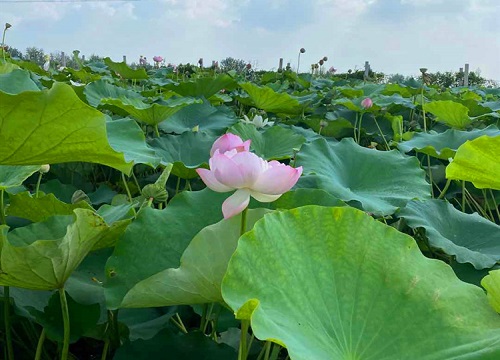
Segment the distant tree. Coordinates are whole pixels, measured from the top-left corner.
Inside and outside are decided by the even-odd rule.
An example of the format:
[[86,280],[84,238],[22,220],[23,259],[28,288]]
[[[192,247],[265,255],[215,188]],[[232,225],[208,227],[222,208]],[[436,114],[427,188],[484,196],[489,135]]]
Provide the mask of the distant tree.
[[388,75],[387,83],[401,83],[405,81],[406,79],[406,77],[404,75],[400,74],[391,74],[393,75]]
[[28,60],[33,62],[42,67],[45,62],[45,58],[44,60],[45,55],[44,50],[40,48],[32,47],[28,47],[25,52],[25,60]]
[[86,58],[86,62],[88,63],[97,62],[102,62],[104,61],[104,57],[102,57],[96,54],[91,54],[87,60]]
[[12,58],[23,59],[23,55],[21,51],[16,48],[13,48],[9,47],[7,51],[10,55]]
[[220,61],[220,69],[224,72],[230,71],[233,70],[239,73],[243,72],[246,69],[248,62],[245,61],[241,59],[235,59],[231,57],[228,57]]

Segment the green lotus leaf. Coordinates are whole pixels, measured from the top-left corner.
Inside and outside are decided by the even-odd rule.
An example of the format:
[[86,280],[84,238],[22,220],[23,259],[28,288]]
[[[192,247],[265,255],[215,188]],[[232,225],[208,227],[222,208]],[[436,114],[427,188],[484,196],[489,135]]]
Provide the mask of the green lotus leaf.
[[164,86],[167,89],[174,91],[181,96],[198,97],[203,97],[207,99],[216,94],[223,89],[230,89],[235,88],[237,84],[233,78],[226,74],[221,74],[215,78],[209,77],[199,78],[193,81],[182,82],[179,84],[171,84]]
[[254,106],[259,109],[269,112],[296,115],[302,113],[303,108],[300,104],[298,100],[286,93],[278,93],[269,87],[261,87],[249,82],[244,83],[240,83],[240,85],[248,94],[250,98],[243,98],[241,97],[237,100],[246,105]]
[[185,106],[201,102],[202,101],[191,98],[187,98],[169,99],[161,103],[162,104],[156,103],[148,104],[144,102],[139,98],[125,98],[123,97],[118,99],[108,98],[102,99],[101,103],[115,106],[125,111],[137,120],[149,125],[155,126],[167,119]]
[[139,282],[165,269],[179,267],[181,256],[195,235],[202,229],[221,220],[222,216],[221,206],[228,194],[217,193],[207,189],[201,191],[191,192],[183,192],[172,199],[163,211],[150,208],[144,208],[138,213],[137,217],[127,228],[124,234],[117,243],[113,254],[106,264],[106,272],[105,293],[108,307],[115,308],[119,307],[127,292]]
[[[75,301],[70,295],[66,295],[70,320],[70,342],[74,343],[87,332],[95,328],[99,319],[100,313],[100,308],[99,304],[81,304]],[[41,325],[45,331],[48,338],[62,343],[64,338],[63,334],[64,328],[62,314],[60,297],[59,293],[54,293],[43,312],[35,309],[30,309],[30,313],[35,317],[37,323]]]
[[345,203],[323,190],[319,189],[309,189],[306,188],[302,189],[297,189],[289,191],[273,202],[269,204],[272,209],[290,209],[303,206],[310,205],[333,206],[345,206]]
[[433,131],[426,133],[417,133],[411,140],[399,143],[398,146],[399,150],[406,153],[415,150],[422,153],[427,154],[433,157],[446,160],[454,157],[458,148],[468,140],[472,140],[484,135],[491,136],[496,136],[500,135],[500,130],[494,126],[490,126],[483,129],[474,129],[470,131],[461,131],[453,129],[449,129],[442,133],[438,133]]
[[80,208],[92,210],[92,208],[86,201],[80,201],[74,204],[67,204],[57,199],[53,194],[49,194],[37,197],[33,197],[28,191],[13,195],[9,195],[10,204],[7,210],[7,215],[14,216],[27,219],[33,222],[40,222],[45,220],[52,216],[59,215],[72,215],[74,209]]
[[430,197],[430,187],[425,178],[425,173],[420,167],[418,160],[414,157],[406,157],[396,150],[390,151],[380,151],[359,146],[351,139],[343,139],[340,143],[332,144],[323,139],[319,139],[303,145],[301,150],[297,155],[296,167],[303,166],[303,175],[296,186],[298,188],[317,188],[322,189],[344,201],[358,201],[366,211],[379,215],[388,215],[394,213],[397,208],[402,207],[410,200],[414,198],[424,199]]
[[22,185],[24,181],[36,172],[40,170],[40,166],[18,166],[4,165],[0,165],[0,191],[5,190]]
[[58,216],[50,218],[46,222],[36,223],[13,230],[7,234],[5,226],[0,234],[1,253],[0,258],[0,284],[6,286],[14,286],[37,290],[50,290],[63,287],[66,280],[109,229],[101,217],[89,210],[83,209],[74,209],[74,216]]
[[441,250],[450,255],[454,256],[459,263],[470,263],[477,269],[491,268],[500,258],[500,244],[498,240],[500,236],[500,226],[482,217],[476,213],[472,214],[463,213],[455,208],[449,203],[443,200],[432,199],[424,201],[410,201],[405,208],[401,209],[398,215],[406,220],[409,226],[415,229],[420,227],[425,229],[430,245]]
[[470,125],[472,121],[471,120],[468,114],[470,110],[465,106],[457,102],[446,100],[439,100],[423,104],[425,111],[429,112],[436,116],[436,120],[444,123],[451,127],[455,128],[462,129]]
[[172,173],[177,176],[186,179],[190,179],[199,177],[195,170],[201,166],[208,167],[208,162],[210,154],[210,150],[217,137],[203,132],[185,132],[180,135],[166,135],[159,138],[155,138],[149,143],[164,164],[173,163]]
[[132,69],[124,62],[114,62],[108,57],[104,58],[104,62],[110,70],[111,70],[120,77],[126,79],[133,79],[137,80],[144,79],[148,79],[148,76],[144,68],[136,69],[137,70]]
[[292,130],[283,128],[278,126],[272,126],[261,132],[252,124],[245,124],[240,122],[229,129],[229,132],[238,135],[244,140],[251,139],[251,150],[261,157],[268,160],[275,160],[290,159],[299,148],[304,144],[306,140],[303,136],[296,133]]
[[126,162],[123,155],[115,151],[110,147],[106,134],[105,116],[81,101],[69,85],[56,82],[50,90],[31,92],[26,92],[16,95],[11,95],[0,92],[0,160],[1,165],[28,165],[83,161],[103,164],[127,173],[131,170],[132,164]]
[[163,330],[154,337],[148,340],[139,340],[128,343],[118,349],[113,359],[116,360],[136,360],[163,359],[167,353],[171,359],[208,360],[235,359],[237,355],[234,349],[225,344],[220,344],[214,341],[199,331],[194,331],[187,334],[176,334],[170,330]]
[[[194,237],[184,252],[180,260],[180,267],[166,269],[137,283],[127,294],[124,298],[121,307],[158,307],[162,306],[199,304],[215,302],[223,302],[220,290],[222,279],[226,271],[228,262],[236,248],[240,234],[241,216],[237,216],[206,227]],[[254,223],[270,210],[261,209],[247,211],[247,231],[253,227]]]
[[99,80],[85,85],[84,94],[89,104],[94,107],[101,105],[101,100],[109,98],[115,99],[126,98],[133,98],[144,99],[141,95],[134,91],[113,85],[108,82],[104,80]]
[[348,137],[353,135],[353,128],[354,121],[352,122],[344,116],[352,112],[348,110],[348,111],[337,110],[332,112],[328,112],[324,115],[318,116],[311,115],[301,121],[304,123],[316,132],[321,133],[323,136],[328,137],[339,138]]
[[38,91],[40,90],[36,84],[31,78],[29,72],[24,70],[16,69],[11,72],[4,74],[0,74],[0,91],[5,93],[14,95],[26,91]]
[[215,107],[206,102],[199,104],[194,104],[183,108],[169,118],[168,121],[163,122],[158,126],[161,130],[167,133],[172,133],[181,134],[185,132],[192,131],[197,125],[200,132],[206,131],[218,134],[223,134],[227,128],[239,121],[235,116],[234,112],[229,108],[225,106],[219,106]]
[[492,101],[486,102],[481,103],[481,106],[486,107],[490,109],[492,110],[490,111],[496,111],[494,112],[500,111],[500,100],[496,101]]
[[158,166],[161,160],[156,154],[156,152],[148,146],[143,132],[137,123],[137,122],[131,119],[118,119],[120,120],[108,121],[106,125],[109,143],[115,151],[123,153],[126,160],[135,164],[145,164],[155,168]]
[[309,206],[291,210],[268,214],[256,223],[253,229],[241,237],[222,283],[223,299],[235,311],[237,318],[251,320],[253,333],[258,339],[273,341],[285,345],[292,360],[382,359],[387,360],[414,359],[424,360],[479,359],[497,359],[500,355],[500,319],[490,306],[482,289],[459,281],[449,266],[441,261],[425,258],[413,239],[353,208],[331,208]]
[[486,290],[489,301],[492,307],[500,314],[500,270],[494,270],[489,272],[489,274],[482,279],[481,284]]
[[463,180],[472,182],[478,188],[488,188],[500,190],[500,163],[498,160],[500,157],[500,136],[493,137],[483,136],[467,142],[460,146],[453,161],[446,167],[446,178],[454,180]]
[[394,94],[390,96],[382,95],[378,95],[373,98],[373,103],[382,108],[386,108],[393,105],[399,105],[408,108],[413,109],[417,106],[413,103],[411,99],[403,97],[398,94]]
[[7,62],[4,62],[0,63],[0,74],[7,74],[15,70],[19,70],[20,68],[19,66],[13,63]]

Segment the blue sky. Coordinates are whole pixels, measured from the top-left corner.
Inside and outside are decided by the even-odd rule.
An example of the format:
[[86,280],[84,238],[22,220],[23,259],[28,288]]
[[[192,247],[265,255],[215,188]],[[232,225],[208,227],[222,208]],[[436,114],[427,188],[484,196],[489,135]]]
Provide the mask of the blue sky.
[[430,72],[456,70],[468,61],[472,70],[480,69],[483,76],[500,81],[500,9],[500,0],[246,0],[166,0],[54,2],[50,0],[26,3],[22,0],[0,1],[0,23],[8,22],[14,26],[8,31],[6,43],[23,51],[28,46],[42,47],[46,52],[79,50],[87,56],[94,53],[119,61],[126,54],[129,61],[137,61],[141,54],[151,59],[156,54],[173,63],[195,63],[202,56],[206,64],[230,56],[248,61],[262,69],[276,68],[281,57],[295,68],[299,49],[304,46],[306,53],[301,56],[301,66],[304,70],[324,56],[328,56],[327,66],[333,66],[341,71],[362,67],[367,59],[374,70],[409,75],[417,74],[420,67],[427,67]]

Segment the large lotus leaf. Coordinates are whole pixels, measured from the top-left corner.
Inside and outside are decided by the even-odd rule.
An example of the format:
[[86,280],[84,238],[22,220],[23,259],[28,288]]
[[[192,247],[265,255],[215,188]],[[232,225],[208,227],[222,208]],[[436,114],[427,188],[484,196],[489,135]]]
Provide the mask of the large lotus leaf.
[[99,80],[89,84],[85,86],[84,94],[89,104],[94,107],[98,107],[101,103],[101,99],[112,98],[116,99],[123,98],[135,98],[144,99],[141,95],[134,91],[123,88],[113,85],[108,82],[104,80]]
[[451,127],[456,128],[462,129],[466,127],[471,124],[471,120],[468,114],[470,110],[465,106],[457,102],[452,101],[448,100],[439,100],[423,104],[425,111],[429,112],[436,116],[436,120],[444,123]]
[[40,166],[20,166],[0,165],[0,191],[5,190],[9,188],[20,186],[29,177],[40,169]]
[[393,105],[399,105],[408,108],[413,109],[416,107],[412,101],[411,99],[402,97],[402,96],[398,94],[394,94],[390,96],[380,95],[378,95],[372,99],[374,104],[382,108],[386,108]]
[[238,123],[231,128],[229,132],[239,135],[243,140],[251,139],[251,150],[261,157],[268,160],[278,160],[291,158],[298,149],[304,144],[306,140],[303,136],[296,133],[292,130],[283,128],[278,126],[273,126],[268,128],[261,132],[257,130],[255,126],[251,124]]
[[296,166],[303,166],[303,176],[296,187],[311,187],[325,190],[343,201],[357,201],[361,203],[364,210],[380,215],[388,215],[393,213],[397,208],[402,207],[410,200],[414,198],[430,198],[430,187],[425,178],[425,173],[420,167],[418,160],[414,157],[406,157],[396,150],[390,151],[380,151],[359,146],[351,139],[344,139],[338,143],[332,144],[323,139],[319,139],[304,145],[297,155]]
[[415,229],[420,227],[425,229],[431,246],[441,249],[447,254],[455,256],[456,260],[461,263],[470,263],[477,269],[491,268],[500,258],[500,226],[482,217],[476,213],[472,214],[463,213],[444,200],[437,200],[433,199],[424,201],[411,201],[399,212],[399,216],[405,219],[409,226]]
[[6,211],[8,215],[27,219],[33,222],[40,222],[45,220],[52,216],[59,215],[69,215],[73,214],[73,210],[79,208],[87,209],[91,210],[92,208],[88,203],[83,200],[73,204],[67,204],[57,199],[54,194],[49,194],[37,197],[33,197],[29,192],[24,192],[13,195],[9,195],[10,204]]
[[229,89],[234,88],[236,84],[235,80],[226,74],[222,74],[215,78],[209,77],[200,78],[193,81],[183,82],[177,85],[171,84],[164,87],[168,89],[174,91],[178,94],[182,96],[197,97],[203,97],[208,100],[212,95],[214,95],[223,89]]
[[108,307],[113,308],[119,307],[123,298],[129,290],[139,282],[165,269],[179,267],[181,256],[193,238],[201,229],[222,219],[221,206],[228,194],[217,193],[207,189],[201,191],[191,192],[183,192],[172,199],[163,211],[150,208],[145,208],[139,212],[138,216],[127,228],[124,234],[117,243],[113,254],[108,261],[106,267],[107,279],[105,285],[105,291]]
[[[99,304],[81,304],[74,300],[70,295],[66,295],[69,315],[70,319],[70,342],[74,343],[87,332],[95,328],[99,319],[100,311]],[[43,312],[35,309],[30,309],[30,313],[36,318],[36,322],[40,324],[44,329],[48,338],[59,342],[63,342],[64,336],[64,327],[62,315],[60,296],[56,291],[50,299],[48,305],[45,307]]]
[[105,234],[109,229],[101,217],[89,210],[83,209],[74,209],[74,217],[68,216],[53,217],[42,223],[36,223],[20,228],[14,229],[8,234],[4,231],[0,236],[0,242],[1,248],[0,261],[2,272],[0,272],[0,284],[38,290],[50,290],[62,287],[67,279],[78,266],[93,247]]
[[159,164],[161,160],[156,154],[156,152],[148,146],[143,132],[137,123],[137,122],[131,119],[118,119],[120,120],[108,121],[106,125],[109,143],[113,149],[124,154],[126,161],[130,161],[136,164],[145,164],[156,168]]
[[[240,236],[241,216],[237,216],[206,227],[194,237],[180,259],[180,267],[167,269],[137,283],[127,294],[123,300],[121,307],[159,307],[164,306],[198,304],[217,302],[223,302],[220,290],[222,279],[226,271],[228,263],[236,247]],[[270,210],[259,209],[257,210],[249,210],[247,216],[247,231],[253,227],[254,223]]]
[[15,70],[19,70],[21,68],[17,65],[9,62],[3,62],[1,63],[0,64],[0,74],[7,74]]
[[223,298],[240,319],[250,319],[254,335],[261,340],[269,340],[286,345],[291,359],[298,360],[376,359],[393,360],[408,359],[431,360],[471,359],[492,360],[500,358],[500,319],[490,306],[482,289],[459,281],[450,267],[443,262],[424,257],[413,239],[353,208],[330,208],[309,206],[291,210],[269,214],[256,223],[253,230],[243,235],[231,260],[222,284]]
[[446,169],[446,177],[449,179],[470,181],[478,188],[490,188],[500,190],[500,161],[497,160],[500,158],[500,136],[493,137],[484,136],[467,142],[459,147],[453,162],[448,165]]
[[237,354],[234,349],[225,344],[220,344],[215,342],[205,335],[198,331],[190,332],[187,334],[176,334],[169,330],[163,330],[150,340],[139,340],[128,343],[118,349],[113,359],[116,360],[140,360],[165,359],[167,353],[169,358],[174,359],[197,360],[209,360],[236,359]]
[[496,111],[494,112],[500,111],[500,101],[488,101],[490,102],[485,102],[481,103],[482,106],[491,109],[491,111]]
[[232,110],[225,106],[221,106],[215,107],[206,102],[199,104],[194,104],[186,107],[180,110],[169,118],[168,121],[163,122],[158,126],[161,130],[167,133],[175,133],[180,134],[189,131],[198,126],[199,131],[209,131],[218,134],[224,133],[227,128],[239,121]]
[[132,69],[124,62],[113,62],[109,57],[105,57],[104,62],[108,68],[118,75],[120,77],[126,79],[137,79],[135,80],[144,79],[148,78],[145,68],[135,69],[137,70]]
[[111,148],[106,135],[105,116],[81,101],[69,85],[56,82],[50,90],[31,92],[26,92],[16,95],[11,95],[0,92],[0,160],[0,165],[28,165],[83,161],[104,164],[127,173],[131,170],[132,164],[126,162],[124,156]]
[[185,179],[189,179],[199,177],[195,169],[201,166],[208,167],[209,154],[214,141],[216,140],[216,136],[201,132],[186,132],[180,135],[165,135],[159,138],[155,138],[150,142],[150,146],[155,150],[157,155],[161,158],[162,163],[173,163],[172,173],[177,176]]
[[303,108],[297,99],[286,93],[278,93],[269,87],[260,87],[247,81],[246,83],[240,83],[240,85],[248,94],[250,98],[239,98],[239,101],[244,104],[254,106],[259,109],[265,110],[267,112],[280,113],[294,115],[300,114]]
[[490,303],[493,308],[500,314],[500,270],[494,270],[489,272],[489,274],[482,279],[481,284],[487,291],[487,295]]
[[39,91],[39,89],[35,82],[31,78],[29,72],[24,70],[16,69],[11,72],[6,74],[0,74],[0,91],[4,92],[8,94],[18,94],[25,91]]
[[118,99],[108,98],[102,99],[101,103],[115,106],[125,111],[136,119],[146,124],[155,126],[168,118],[184,107],[195,103],[199,103],[202,101],[191,98],[187,98],[169,99],[161,104],[157,103],[148,104],[144,102],[139,98],[125,98],[123,97]]
[[336,206],[345,206],[345,203],[323,190],[319,189],[309,189],[305,188],[303,189],[295,189],[284,194],[274,202],[270,203],[270,207],[274,209],[290,209],[307,205]]
[[326,113],[325,116],[309,116],[301,121],[316,132],[321,134],[326,137],[341,138],[345,137],[352,136],[353,132],[353,122],[349,121],[350,120],[343,116],[353,112],[346,110],[338,110]]
[[461,131],[453,129],[449,129],[442,133],[438,133],[433,131],[426,133],[417,133],[411,140],[399,143],[398,147],[401,151],[406,153],[414,150],[437,158],[446,160],[454,157],[458,148],[468,140],[472,140],[484,135],[491,136],[496,136],[500,135],[500,130],[494,126],[490,126],[483,129],[474,129],[470,131]]

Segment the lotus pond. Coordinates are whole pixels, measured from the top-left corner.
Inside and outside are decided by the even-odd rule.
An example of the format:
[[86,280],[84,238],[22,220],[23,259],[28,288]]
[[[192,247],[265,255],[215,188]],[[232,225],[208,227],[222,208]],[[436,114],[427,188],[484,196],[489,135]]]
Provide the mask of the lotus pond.
[[0,244],[0,357],[7,359],[199,359],[304,360],[500,359],[500,229],[500,88],[436,88],[415,80],[399,84],[380,84],[290,72],[224,73],[202,68],[188,74],[170,68],[134,69],[106,58],[104,62],[84,65],[78,69],[44,70],[29,62],[9,60],[0,64]]

